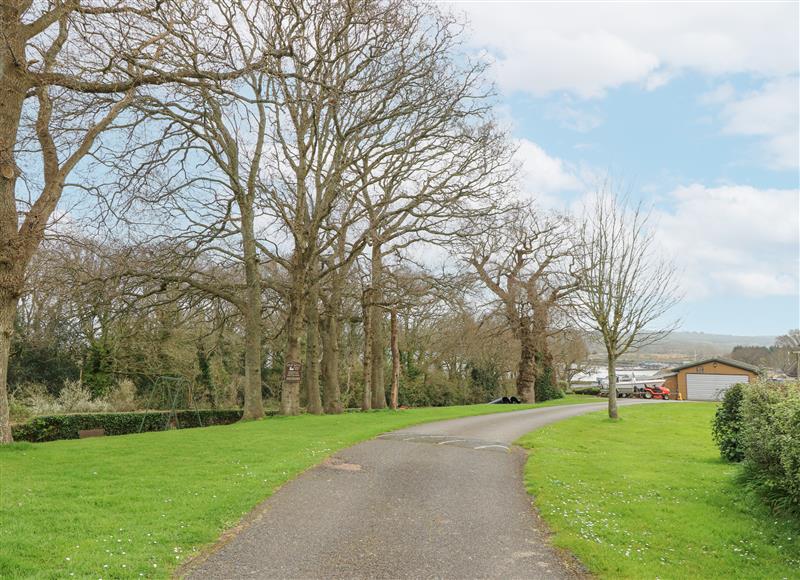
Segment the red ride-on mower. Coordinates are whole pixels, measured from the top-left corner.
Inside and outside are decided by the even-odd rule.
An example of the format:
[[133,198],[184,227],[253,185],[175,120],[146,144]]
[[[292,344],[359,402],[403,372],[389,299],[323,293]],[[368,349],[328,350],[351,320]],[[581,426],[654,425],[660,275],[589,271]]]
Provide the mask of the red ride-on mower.
[[647,399],[657,399],[668,400],[670,397],[670,390],[664,386],[646,385],[643,388],[635,387],[636,392],[635,396]]

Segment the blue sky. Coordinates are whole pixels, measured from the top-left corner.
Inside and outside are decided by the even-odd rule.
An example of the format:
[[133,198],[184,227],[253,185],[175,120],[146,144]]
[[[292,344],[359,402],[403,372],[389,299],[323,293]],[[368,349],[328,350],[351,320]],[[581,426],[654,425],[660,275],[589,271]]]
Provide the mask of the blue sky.
[[683,330],[750,335],[775,335],[800,326],[800,80],[800,3],[597,3],[492,2],[454,2],[449,5],[471,20],[469,50],[491,63],[491,75],[498,88],[499,114],[518,140],[523,187],[545,207],[575,207],[604,173],[624,182],[635,195],[653,205],[660,249],[680,265],[677,280],[686,296],[673,315],[681,318]]

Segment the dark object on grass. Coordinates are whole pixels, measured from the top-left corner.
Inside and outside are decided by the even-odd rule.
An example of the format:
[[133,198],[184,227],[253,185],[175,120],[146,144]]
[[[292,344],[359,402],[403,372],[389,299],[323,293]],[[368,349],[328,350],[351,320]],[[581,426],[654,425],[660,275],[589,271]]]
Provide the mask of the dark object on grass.
[[520,404],[520,401],[514,396],[510,397],[504,396],[489,402],[489,404]]

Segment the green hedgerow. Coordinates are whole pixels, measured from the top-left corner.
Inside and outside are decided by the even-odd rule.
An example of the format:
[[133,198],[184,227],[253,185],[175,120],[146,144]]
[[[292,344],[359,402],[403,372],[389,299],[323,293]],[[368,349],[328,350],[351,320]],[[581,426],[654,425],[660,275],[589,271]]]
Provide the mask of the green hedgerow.
[[756,383],[746,387],[742,407],[741,445],[743,453],[743,478],[753,489],[757,490],[776,511],[800,516],[800,383],[788,384]]
[[26,423],[13,426],[13,436],[16,441],[44,442],[65,439],[78,439],[80,430],[103,429],[106,435],[121,435],[134,433],[167,430],[171,428],[186,428],[230,424],[241,420],[242,411],[237,409],[230,410],[200,410],[158,411],[119,413],[94,413],[54,415],[35,417]]

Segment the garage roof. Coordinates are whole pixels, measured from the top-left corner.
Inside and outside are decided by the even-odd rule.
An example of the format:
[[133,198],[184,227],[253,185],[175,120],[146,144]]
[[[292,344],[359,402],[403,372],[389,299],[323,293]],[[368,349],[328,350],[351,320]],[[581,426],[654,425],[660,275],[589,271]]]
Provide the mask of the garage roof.
[[747,370],[755,373],[759,373],[759,368],[744,362],[722,357],[713,357],[689,363],[670,369],[673,372],[677,372],[684,369],[700,365],[716,362]]

